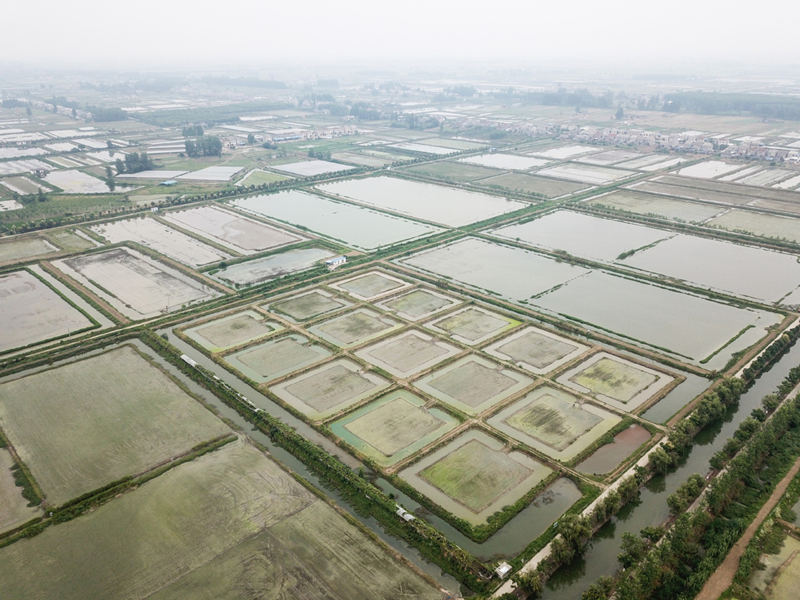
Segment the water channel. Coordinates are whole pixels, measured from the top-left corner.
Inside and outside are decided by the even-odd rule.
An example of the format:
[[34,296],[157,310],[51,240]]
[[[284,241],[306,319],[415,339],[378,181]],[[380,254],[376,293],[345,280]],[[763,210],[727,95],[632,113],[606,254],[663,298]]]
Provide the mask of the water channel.
[[676,470],[666,475],[654,478],[642,489],[638,501],[627,506],[598,532],[585,553],[571,564],[558,570],[547,583],[543,599],[548,600],[577,600],[595,580],[604,575],[611,575],[620,567],[616,558],[620,551],[622,535],[627,532],[638,534],[644,527],[660,525],[670,514],[665,500],[693,473],[705,474],[709,469],[709,458],[722,447],[753,409],[759,407],[764,396],[775,391],[790,369],[800,364],[800,345],[795,345],[772,369],[760,377],[750,389],[741,398],[738,405],[729,411],[724,421],[701,432],[697,437],[690,453]]

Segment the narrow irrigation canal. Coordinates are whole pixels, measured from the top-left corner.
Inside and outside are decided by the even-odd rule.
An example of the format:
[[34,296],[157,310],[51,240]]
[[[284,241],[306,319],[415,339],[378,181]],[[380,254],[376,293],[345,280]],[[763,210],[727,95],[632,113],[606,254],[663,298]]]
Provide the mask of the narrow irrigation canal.
[[595,580],[604,575],[611,575],[620,567],[616,558],[620,551],[622,535],[627,532],[638,534],[640,530],[648,526],[656,526],[665,520],[670,514],[665,500],[693,473],[704,475],[710,469],[709,462],[712,455],[723,447],[725,443],[754,408],[759,407],[764,396],[773,392],[793,367],[800,365],[800,343],[794,347],[766,373],[762,375],[740,399],[738,406],[730,410],[724,421],[701,432],[697,437],[689,454],[677,469],[664,476],[655,477],[642,490],[638,501],[627,506],[599,531],[584,554],[570,564],[558,570],[548,581],[542,597],[546,600],[576,600]]

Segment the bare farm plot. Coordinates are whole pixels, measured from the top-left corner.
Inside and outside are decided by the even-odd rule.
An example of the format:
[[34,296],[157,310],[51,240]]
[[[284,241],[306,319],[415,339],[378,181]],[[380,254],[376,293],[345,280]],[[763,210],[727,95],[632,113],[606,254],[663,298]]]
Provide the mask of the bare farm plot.
[[201,324],[183,329],[185,335],[198,343],[210,352],[214,353],[255,341],[282,330],[283,326],[275,321],[270,321],[262,314],[252,310],[245,310],[227,316],[214,319]]
[[279,597],[318,600],[365,598],[392,600],[402,596],[432,600],[441,599],[441,593],[413,570],[396,560],[381,543],[368,536],[253,447],[238,441],[176,468],[74,520],[48,528],[40,535],[0,549],[0,586],[6,596],[31,600],[105,598],[147,598],[151,600],[234,600],[261,594],[265,589],[280,590]]
[[1,180],[0,183],[12,192],[22,195],[35,194],[40,191],[47,192],[51,191],[50,188],[23,176],[11,177]]
[[413,152],[436,155],[437,156],[442,156],[454,153],[459,151],[458,149],[448,148],[421,143],[407,142],[408,143],[394,144],[392,147]]
[[628,411],[634,410],[673,382],[675,378],[665,373],[632,362],[601,351],[559,377],[557,381],[585,394],[591,395],[611,406]]
[[130,346],[124,346],[92,357],[0,383],[0,425],[22,460],[30,469],[51,504],[57,505],[123,477],[144,471],[201,443],[229,432],[224,424],[185,392],[168,376]]
[[143,171],[140,171],[136,173],[125,173],[118,175],[118,178],[133,179],[140,179],[169,180],[185,173],[187,171],[177,170],[147,170]]
[[95,325],[87,316],[72,306],[42,281],[28,271],[16,271],[0,276],[0,345],[0,352],[62,336],[89,328]]
[[414,173],[447,182],[464,183],[500,174],[502,172],[495,169],[486,168],[473,164],[447,160],[449,161],[439,161],[411,166],[405,169],[407,172]]
[[290,173],[302,177],[308,177],[354,170],[354,166],[321,160],[311,160],[309,161],[303,161],[270,166],[270,169]]
[[557,368],[576,358],[588,350],[587,346],[534,327],[529,326],[513,334],[498,341],[484,349],[487,354],[513,363],[515,366],[536,374],[544,374]]
[[532,384],[532,379],[515,371],[476,355],[469,355],[429,374],[414,382],[414,386],[421,390],[469,415],[476,415],[501,402]]
[[42,514],[38,507],[31,507],[26,499],[22,495],[22,488],[18,487],[12,472],[14,461],[9,451],[4,448],[0,448],[0,533],[17,527]]
[[395,161],[391,158],[378,156],[373,156],[368,154],[355,152],[339,152],[332,154],[331,158],[336,161],[374,168],[380,168]]
[[301,241],[303,237],[266,224],[214,206],[204,206],[195,208],[167,213],[163,215],[164,219],[191,232],[207,238],[240,254],[247,255]]
[[410,217],[448,226],[457,227],[484,220],[524,208],[529,205],[522,202],[477,192],[472,192],[439,185],[385,176],[354,179],[321,185],[320,189],[326,192],[379,208],[396,212]]
[[568,145],[564,146],[555,147],[544,150],[536,150],[528,153],[558,160],[574,158],[573,157],[585,155],[592,152],[599,152],[600,148],[582,145]]
[[475,185],[490,188],[497,188],[520,193],[537,195],[549,199],[563,196],[587,189],[589,185],[568,181],[518,172],[503,174],[476,181]]
[[131,249],[123,247],[54,261],[54,265],[106,301],[123,314],[135,320],[160,315],[180,308],[186,305],[219,296],[219,292],[179,271]]
[[492,426],[515,439],[560,461],[568,461],[575,457],[592,444],[621,421],[621,417],[550,385],[546,384],[538,387],[519,400],[515,401],[486,421]]
[[360,300],[369,301],[376,299],[391,292],[396,292],[402,290],[411,286],[411,284],[401,279],[376,271],[372,271],[351,278],[340,281],[332,285],[333,288],[343,291]]
[[427,369],[460,352],[459,348],[441,341],[434,337],[414,330],[411,330],[366,347],[356,352],[357,356],[401,378],[407,378],[423,370]]
[[778,182],[786,179],[790,176],[795,173],[795,171],[783,169],[765,169],[744,177],[739,177],[735,179],[736,183],[757,186],[765,186],[769,187]]
[[258,383],[266,383],[322,361],[330,356],[331,352],[323,346],[313,343],[307,338],[299,334],[289,334],[227,355],[223,360],[229,365],[250,379]]
[[455,340],[468,345],[477,345],[519,325],[520,321],[487,310],[476,306],[470,306],[454,312],[440,319],[429,322],[425,326],[431,330],[446,334]]
[[334,296],[325,290],[316,289],[299,295],[273,302],[264,306],[270,311],[287,317],[291,320],[297,322],[304,322],[352,305],[350,302]]
[[83,194],[110,193],[121,193],[125,190],[118,188],[112,192],[109,187],[104,181],[78,170],[63,170],[51,172],[43,178],[45,182],[62,190],[67,193]]
[[716,206],[650,194],[646,194],[630,190],[618,190],[585,200],[587,204],[643,215],[653,215],[677,221],[693,223],[700,223],[720,213],[724,209]]
[[113,221],[91,226],[92,230],[113,244],[119,242],[132,241],[143,245],[185,264],[196,267],[230,258],[231,255],[215,248],[153,219],[146,217]]
[[309,269],[317,265],[326,259],[336,255],[332,252],[326,249],[310,247],[284,250],[270,255],[241,262],[225,267],[214,274],[215,278],[236,286],[254,285],[292,273]]
[[289,405],[312,420],[319,421],[337,414],[359,402],[374,395],[390,386],[390,382],[347,359],[337,359],[290,379],[270,388],[273,393]]
[[407,293],[402,294],[380,302],[377,306],[391,311],[408,320],[415,321],[427,318],[443,310],[460,304],[461,300],[425,289],[419,288]]
[[600,185],[620,180],[633,175],[633,171],[627,171],[619,169],[605,167],[574,164],[564,164],[547,168],[538,171],[538,174],[546,176],[595,185]]
[[800,187],[800,175],[796,175],[786,180],[773,184],[771,187],[778,189],[796,190],[799,185]]
[[[582,158],[576,159],[580,162],[599,165],[613,165],[625,161],[640,160],[644,158],[649,158],[639,153],[625,150],[609,150]],[[659,160],[664,156],[658,156]]]
[[476,525],[484,524],[491,515],[505,506],[513,504],[552,473],[552,469],[519,451],[505,452],[503,443],[480,430],[472,429],[460,435],[400,472],[399,476],[435,503],[456,516]]
[[331,431],[358,452],[382,466],[390,466],[408,457],[440,438],[458,425],[458,420],[439,408],[426,408],[423,399],[405,390],[396,390],[385,395],[330,424]]
[[218,166],[210,166],[202,169],[177,176],[177,179],[183,180],[200,181],[225,182],[229,181],[236,174],[244,168],[237,166]]
[[[30,172],[42,169],[44,170],[48,170],[52,169],[52,165],[37,159],[28,159],[24,160],[13,160],[0,162],[0,175],[7,175]],[[104,188],[107,192],[107,187]]]
[[261,169],[253,169],[235,184],[238,186],[244,186],[268,184],[291,179],[291,177],[266,171]]
[[25,236],[17,236],[6,239],[0,239],[0,263],[12,263],[35,257],[44,256],[58,252],[59,248],[43,237],[38,235],[29,235]]
[[707,160],[678,170],[677,174],[682,176],[699,178],[704,179],[711,179],[741,169],[744,165],[715,160]]
[[459,159],[460,162],[493,168],[501,169],[520,170],[525,170],[546,165],[552,161],[533,157],[499,153],[490,153],[467,157]]
[[317,324],[308,328],[308,331],[339,347],[350,347],[359,345],[369,340],[397,329],[402,326],[400,322],[369,309],[361,308],[356,310]]
[[620,163],[616,163],[618,167],[629,169],[634,169],[648,172],[665,169],[679,164],[688,160],[685,158],[661,154],[653,155],[637,158]]

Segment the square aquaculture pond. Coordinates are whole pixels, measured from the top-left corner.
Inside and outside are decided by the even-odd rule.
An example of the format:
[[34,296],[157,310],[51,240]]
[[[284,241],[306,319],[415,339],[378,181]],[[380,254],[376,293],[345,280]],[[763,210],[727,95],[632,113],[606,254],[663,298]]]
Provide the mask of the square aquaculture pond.
[[359,300],[366,301],[375,299],[385,295],[391,292],[397,292],[411,286],[411,284],[401,279],[376,271],[372,271],[335,283],[330,286],[336,289],[343,291],[355,298]]
[[366,370],[359,364],[347,359],[337,359],[271,387],[270,391],[296,410],[313,420],[320,421],[337,414],[365,399],[389,387],[390,382],[376,374]]
[[263,315],[253,310],[246,310],[229,315],[217,318],[183,330],[184,334],[212,353],[227,350],[272,334],[282,330],[283,326],[274,321],[270,321]]
[[423,288],[419,288],[409,292],[390,298],[379,303],[379,307],[392,311],[401,317],[413,321],[417,321],[431,316],[448,308],[455,306],[461,302],[459,299],[453,298]]
[[632,411],[666,388],[675,380],[673,376],[605,352],[601,352],[582,362],[559,377],[557,381],[582,393],[593,396],[603,402],[621,410]]
[[469,306],[426,324],[426,327],[437,332],[449,335],[454,340],[467,345],[476,345],[488,340],[519,325],[520,321],[487,310],[476,306]]
[[351,347],[356,346],[403,326],[400,322],[369,309],[365,308],[355,310],[309,327],[308,331],[339,347]]
[[263,383],[271,381],[319,362],[331,356],[331,351],[299,334],[289,334],[257,345],[246,348],[225,356],[224,361],[250,379],[258,383]]
[[483,350],[492,356],[514,363],[518,367],[536,374],[544,374],[568,362],[586,351],[589,347],[534,327],[527,327],[489,346]]
[[350,302],[334,296],[325,290],[312,290],[306,293],[273,302],[267,306],[267,310],[286,317],[296,322],[304,322],[346,307],[351,306]]
[[469,415],[476,415],[499,403],[532,384],[533,380],[525,375],[504,367],[498,363],[476,355],[469,355],[428,374],[414,382],[414,386],[423,391]]
[[506,506],[513,504],[552,473],[552,469],[520,451],[510,451],[503,442],[478,429],[470,429],[439,447],[399,473],[400,477],[432,501],[454,515],[474,525],[485,524],[489,516]]
[[396,390],[381,397],[330,424],[331,431],[358,452],[382,466],[390,466],[410,456],[441,437],[458,425],[459,420],[437,407],[426,408],[425,400],[405,390]]
[[459,353],[461,349],[441,341],[437,338],[414,330],[410,330],[366,347],[356,352],[357,356],[389,372],[398,377],[407,378],[435,365],[452,356]]
[[621,421],[621,417],[547,383],[536,388],[520,399],[508,405],[487,420],[489,425],[523,443],[558,460],[569,461],[592,444]]

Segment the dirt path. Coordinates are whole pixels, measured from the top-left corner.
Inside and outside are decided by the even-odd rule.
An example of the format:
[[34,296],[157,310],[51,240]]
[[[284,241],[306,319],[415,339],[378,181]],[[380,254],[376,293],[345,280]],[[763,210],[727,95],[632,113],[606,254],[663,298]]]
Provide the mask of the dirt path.
[[716,600],[732,584],[734,576],[738,568],[741,557],[748,544],[755,534],[758,528],[770,512],[777,504],[792,480],[800,470],[800,458],[798,458],[787,474],[776,486],[772,494],[762,507],[751,524],[730,551],[722,563],[711,576],[694,600]]

